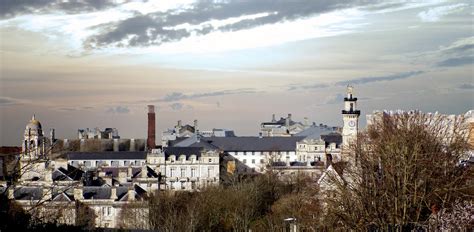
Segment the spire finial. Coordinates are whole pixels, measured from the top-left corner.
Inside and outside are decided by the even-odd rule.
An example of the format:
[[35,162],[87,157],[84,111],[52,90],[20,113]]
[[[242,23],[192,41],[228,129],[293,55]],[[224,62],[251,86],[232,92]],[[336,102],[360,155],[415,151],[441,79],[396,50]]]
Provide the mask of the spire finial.
[[32,119],[33,120],[35,120],[35,114],[33,114]]
[[347,85],[347,93],[349,94],[353,94],[353,86],[349,85]]

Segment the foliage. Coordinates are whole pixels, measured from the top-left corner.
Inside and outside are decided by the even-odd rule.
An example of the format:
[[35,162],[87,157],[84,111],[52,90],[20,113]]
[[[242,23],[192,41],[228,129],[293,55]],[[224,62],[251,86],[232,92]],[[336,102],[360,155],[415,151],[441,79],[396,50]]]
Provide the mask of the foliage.
[[351,164],[346,168],[343,183],[334,181],[337,190],[335,198],[328,199],[328,211],[325,221],[330,228],[340,226],[345,229],[366,230],[372,228],[376,228],[384,230],[393,229],[397,230],[410,229],[424,226],[432,213],[433,207],[442,209],[451,208],[456,200],[463,199],[472,201],[472,195],[466,194],[466,188],[472,188],[472,183],[467,182],[472,174],[473,168],[459,165],[459,161],[463,159],[468,152],[466,123],[461,117],[451,118],[438,115],[430,115],[419,113],[393,115],[385,115],[373,124],[369,126],[367,131],[358,135],[357,142],[351,145],[349,156],[353,158]]

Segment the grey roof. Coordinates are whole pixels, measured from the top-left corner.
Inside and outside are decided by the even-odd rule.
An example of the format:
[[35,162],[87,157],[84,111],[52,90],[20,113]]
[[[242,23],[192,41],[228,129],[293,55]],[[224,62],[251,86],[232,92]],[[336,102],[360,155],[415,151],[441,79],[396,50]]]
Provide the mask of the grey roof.
[[296,134],[296,136],[302,136],[307,138],[308,139],[320,139],[321,137],[321,135],[337,131],[335,127],[321,126],[312,126]]
[[171,143],[170,142],[170,146],[175,147],[188,147],[193,144],[197,142],[198,142],[197,134],[196,136],[195,134],[187,138],[180,138],[178,141],[178,139]]
[[[84,199],[110,199],[111,195],[111,187],[93,186],[84,186],[83,191],[83,195]],[[119,199],[123,197],[127,192],[128,191],[128,187],[124,187],[118,186],[120,187],[115,187],[116,189],[116,194],[118,198]]]
[[14,198],[17,200],[39,200],[42,198],[43,192],[41,187],[19,187],[14,189]]
[[206,142],[224,151],[296,151],[296,142],[305,138],[303,137],[299,137],[293,136],[295,137],[215,137],[201,138],[200,143],[196,143],[191,145],[191,147],[195,146],[199,146],[202,142]]
[[132,159],[136,160],[137,159],[146,159],[147,153],[143,151],[134,152],[126,151],[122,151],[118,152],[73,152],[67,153],[67,159],[70,160],[111,160],[118,159],[116,160]]
[[322,135],[321,134],[321,139],[327,143],[327,144],[332,143],[336,143],[338,145],[342,144],[342,135],[340,133],[334,132],[333,133]]
[[[281,117],[278,121],[272,122],[263,122],[262,125],[278,125],[285,126],[286,124],[286,118]],[[289,123],[290,127],[291,126],[296,124],[299,123],[292,120],[290,120]]]
[[179,156],[181,155],[185,155],[186,157],[187,158],[192,155],[197,155],[195,156],[200,157],[203,149],[202,147],[196,147],[198,146],[194,147],[167,147],[163,148],[164,150],[165,156],[168,157],[171,155]]

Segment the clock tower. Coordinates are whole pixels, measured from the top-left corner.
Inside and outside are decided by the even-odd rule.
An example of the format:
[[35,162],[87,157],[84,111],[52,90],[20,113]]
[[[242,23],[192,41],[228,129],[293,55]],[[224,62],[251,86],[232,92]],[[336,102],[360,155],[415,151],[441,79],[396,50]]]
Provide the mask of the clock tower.
[[342,110],[343,120],[342,138],[343,142],[343,148],[348,146],[352,140],[356,138],[358,131],[359,118],[360,114],[360,110],[357,110],[357,98],[353,97],[353,86],[347,86],[347,95],[344,99],[344,109]]

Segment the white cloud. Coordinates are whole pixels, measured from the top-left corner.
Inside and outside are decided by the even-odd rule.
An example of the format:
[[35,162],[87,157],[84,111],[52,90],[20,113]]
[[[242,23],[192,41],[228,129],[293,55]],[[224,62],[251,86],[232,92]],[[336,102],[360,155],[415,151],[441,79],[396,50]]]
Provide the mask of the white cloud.
[[424,22],[435,22],[439,21],[442,17],[462,10],[468,5],[463,3],[459,3],[459,4],[448,5],[444,6],[435,7],[425,11],[419,12],[418,17]]

